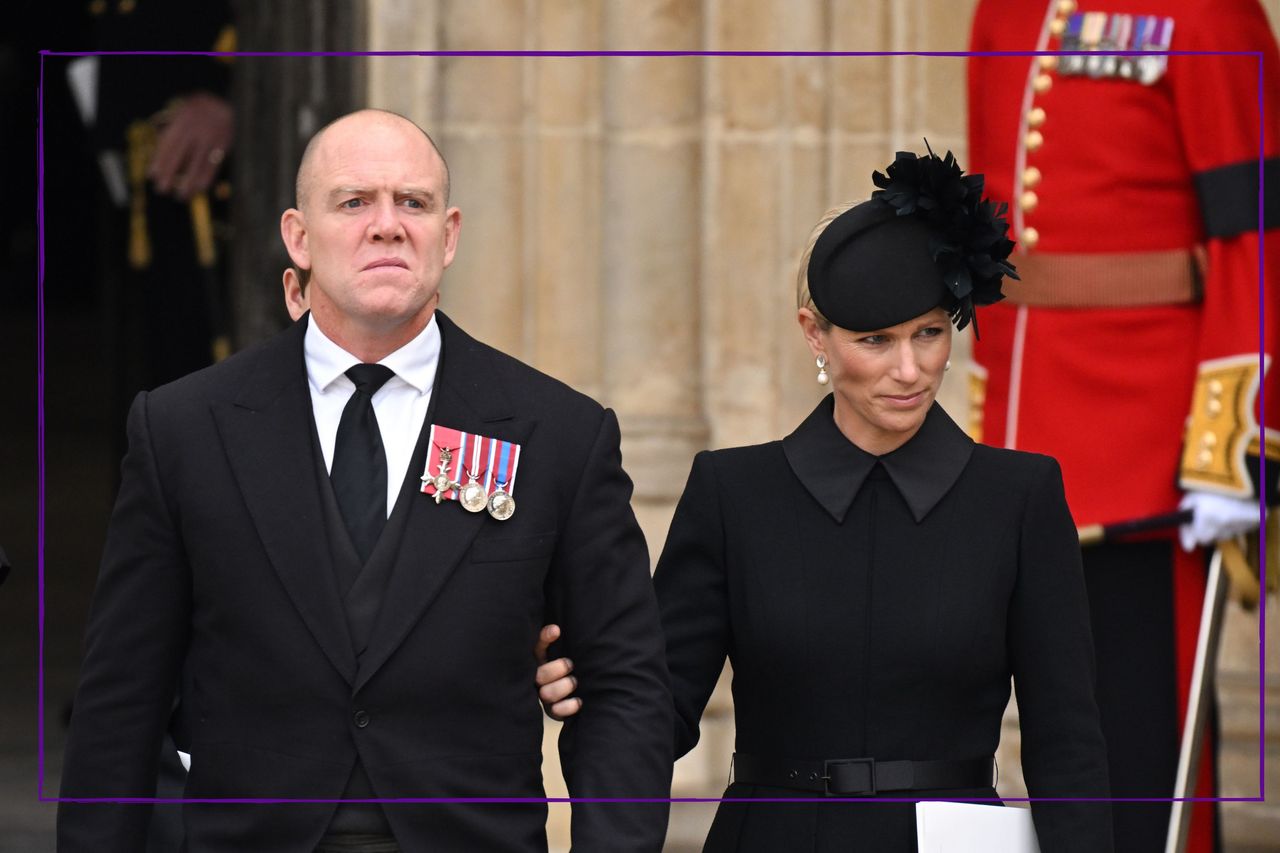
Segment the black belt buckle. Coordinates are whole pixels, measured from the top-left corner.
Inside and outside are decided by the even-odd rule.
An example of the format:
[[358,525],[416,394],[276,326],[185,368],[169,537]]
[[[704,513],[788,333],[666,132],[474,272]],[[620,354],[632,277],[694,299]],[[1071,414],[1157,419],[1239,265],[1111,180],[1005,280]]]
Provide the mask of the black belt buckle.
[[875,758],[858,758],[854,759],[824,760],[823,769],[824,795],[829,796],[873,796],[877,795],[875,764]]

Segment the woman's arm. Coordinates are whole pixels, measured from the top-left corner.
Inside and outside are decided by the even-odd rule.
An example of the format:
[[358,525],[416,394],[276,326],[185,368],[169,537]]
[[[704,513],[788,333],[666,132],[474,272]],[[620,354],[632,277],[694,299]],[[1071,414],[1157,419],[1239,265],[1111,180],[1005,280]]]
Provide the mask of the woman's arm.
[[[730,631],[724,565],[724,533],[711,456],[705,452],[696,456],[687,486],[678,505],[654,578],[662,619],[675,708],[675,754],[678,758],[692,749],[699,739],[699,719],[722,670],[728,649]],[[544,626],[534,651],[539,664],[536,677],[540,698],[549,717],[562,720],[575,715],[582,706],[582,699],[572,696],[577,687],[570,659],[562,657],[546,662],[547,647],[561,635],[558,625]]]
[[[1047,456],[1035,459],[1039,469],[1028,495],[1020,532],[1018,576],[1010,605],[1008,639],[1022,732],[1022,762],[1031,798],[1105,798],[1110,796],[1105,746],[1095,699],[1094,653],[1078,537],[1066,503],[1059,465]],[[1113,849],[1110,804],[1104,803],[1034,803],[1032,809],[1042,851],[1109,851]]]
[[730,645],[731,633],[725,563],[724,525],[712,454],[704,451],[695,457],[687,485],[677,507],[654,577],[666,644],[667,661],[675,707],[675,754],[677,758],[690,751],[699,739],[699,720],[722,670]]

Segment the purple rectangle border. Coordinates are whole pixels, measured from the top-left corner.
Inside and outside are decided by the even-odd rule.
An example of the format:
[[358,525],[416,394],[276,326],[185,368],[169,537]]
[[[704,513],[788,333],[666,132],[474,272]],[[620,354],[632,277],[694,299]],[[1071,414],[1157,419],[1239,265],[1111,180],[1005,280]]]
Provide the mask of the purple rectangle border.
[[[37,801],[42,802],[169,804],[399,803],[414,804],[665,802],[672,803],[725,803],[725,798],[699,797],[644,798],[520,797],[329,799],[236,798],[68,798],[45,796],[45,683],[44,660],[45,596],[45,418],[44,401],[45,355],[44,296],[45,261],[43,96],[45,57],[124,56],[297,57],[514,57],[537,58],[611,57],[819,57],[841,58],[891,56],[942,57],[1018,57],[1092,55],[1090,51],[571,51],[315,51],[311,52],[207,51],[40,51],[40,82],[37,94],[37,206],[38,248],[37,317],[38,593],[38,760]],[[949,801],[972,802],[1265,802],[1266,721],[1265,710],[1267,573],[1266,556],[1265,494],[1259,497],[1261,567],[1259,619],[1259,796],[1252,797],[1119,798],[957,798]],[[1259,376],[1265,376],[1265,311],[1262,303],[1264,282],[1265,120],[1263,54],[1259,51],[1111,51],[1108,55],[1218,56],[1252,56],[1258,60],[1257,87],[1259,117],[1258,160],[1258,222]],[[758,798],[750,802],[826,802],[911,803],[931,800],[919,798]],[[1259,381],[1259,411],[1265,413],[1265,382]],[[1260,482],[1266,483],[1266,453],[1260,453]]]

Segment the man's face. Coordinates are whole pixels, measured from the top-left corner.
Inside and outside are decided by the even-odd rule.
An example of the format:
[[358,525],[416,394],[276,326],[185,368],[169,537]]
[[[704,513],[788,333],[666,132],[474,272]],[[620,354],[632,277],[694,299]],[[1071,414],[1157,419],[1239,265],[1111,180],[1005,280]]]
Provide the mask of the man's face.
[[385,335],[406,328],[414,332],[423,328],[436,304],[441,276],[454,257],[460,221],[458,209],[445,207],[443,162],[423,133],[402,118],[367,111],[352,115],[331,126],[318,141],[308,167],[305,196],[299,200],[302,209],[285,212],[281,230],[295,264],[311,273],[308,293],[312,314],[323,329],[337,340],[358,335]]

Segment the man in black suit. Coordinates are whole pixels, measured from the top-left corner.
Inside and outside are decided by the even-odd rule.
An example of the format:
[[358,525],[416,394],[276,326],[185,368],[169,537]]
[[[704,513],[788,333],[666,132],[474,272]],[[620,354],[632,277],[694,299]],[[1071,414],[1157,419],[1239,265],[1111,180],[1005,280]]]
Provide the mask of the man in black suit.
[[[583,708],[559,740],[570,794],[581,797],[666,797],[671,776],[671,711],[663,651],[643,538],[629,507],[631,484],[621,467],[617,418],[586,397],[471,338],[439,311],[438,285],[456,249],[461,213],[448,205],[448,168],[426,133],[403,117],[369,109],[340,118],[315,135],[299,168],[297,208],[284,213],[280,230],[295,265],[307,273],[310,313],[274,339],[136,399],[128,419],[130,445],[93,603],[62,781],[63,800],[151,796],[159,745],[178,688],[182,700],[172,725],[193,757],[185,798],[315,799],[541,797],[541,710],[535,696],[533,647],[539,626],[554,619],[566,627],[567,653],[584,679]],[[183,806],[189,851],[545,850],[544,803],[422,805],[331,802],[275,805],[197,804]],[[429,441],[432,424],[508,444],[511,467],[492,479],[473,456],[455,487],[474,474],[518,501],[518,512],[467,512],[457,499],[438,500],[421,491],[426,470],[445,453]],[[580,849],[659,850],[666,829],[666,804],[574,805],[573,840]],[[149,806],[62,803],[59,850],[141,850]]]

